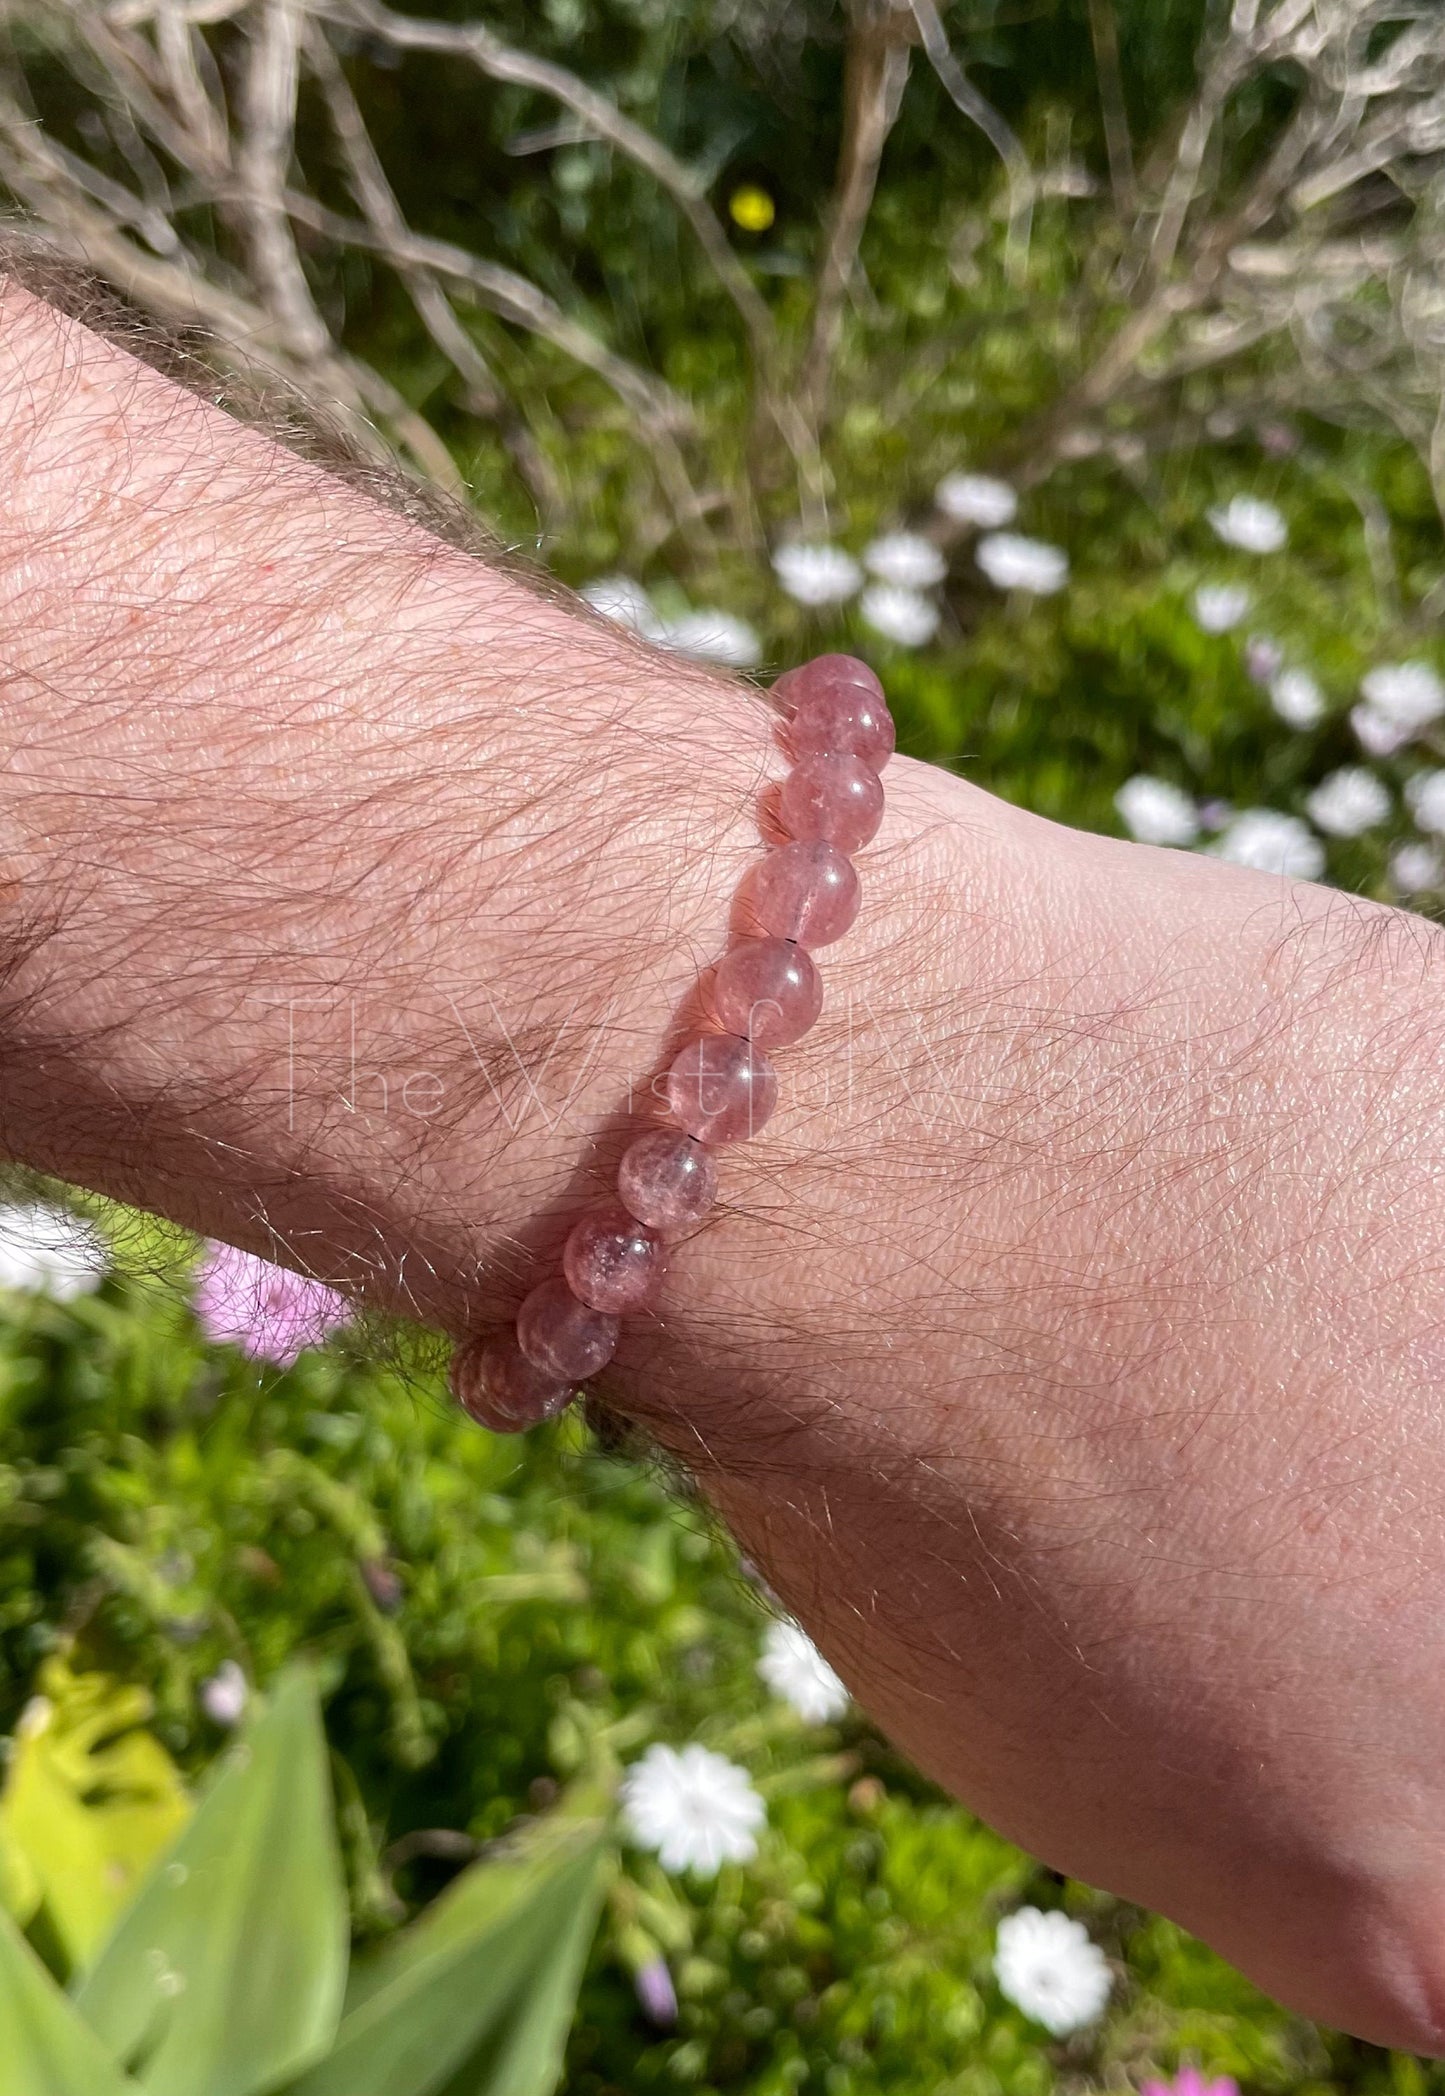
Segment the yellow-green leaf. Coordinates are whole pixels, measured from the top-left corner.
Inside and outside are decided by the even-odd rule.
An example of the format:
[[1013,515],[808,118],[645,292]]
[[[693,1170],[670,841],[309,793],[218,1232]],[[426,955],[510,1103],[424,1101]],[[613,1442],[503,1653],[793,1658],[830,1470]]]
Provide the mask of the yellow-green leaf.
[[0,1896],[24,1924],[43,1906],[50,1929],[73,1966],[86,1962],[159,1855],[171,1845],[190,1813],[190,1804],[178,1771],[160,1743],[142,1727],[153,1711],[149,1695],[100,1673],[73,1674],[63,1659],[53,1658],[41,1670],[38,1693],[22,1713],[0,1802]]

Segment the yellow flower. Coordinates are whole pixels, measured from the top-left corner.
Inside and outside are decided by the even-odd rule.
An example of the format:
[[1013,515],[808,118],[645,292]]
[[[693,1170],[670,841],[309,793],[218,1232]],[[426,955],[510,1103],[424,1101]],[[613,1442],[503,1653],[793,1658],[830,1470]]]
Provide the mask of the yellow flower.
[[734,223],[746,232],[763,233],[773,225],[776,215],[774,200],[761,188],[755,185],[744,185],[734,191],[729,201],[729,212]]

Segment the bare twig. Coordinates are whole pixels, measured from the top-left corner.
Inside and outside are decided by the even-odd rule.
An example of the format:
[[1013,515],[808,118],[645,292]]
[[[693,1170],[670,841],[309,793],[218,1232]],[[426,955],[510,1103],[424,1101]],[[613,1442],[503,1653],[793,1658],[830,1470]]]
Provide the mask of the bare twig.
[[841,335],[845,302],[857,264],[860,244],[875,192],[884,146],[898,114],[908,73],[909,53],[901,31],[912,12],[904,0],[854,0],[845,64],[843,130],[816,297],[812,330],[799,381],[800,402],[811,429],[816,432],[825,418],[827,386]]
[[1130,127],[1122,80],[1117,21],[1112,0],[1089,0],[1090,29],[1113,196],[1121,219],[1131,220],[1137,207],[1137,190]]
[[457,245],[410,231],[380,234],[365,220],[353,220],[330,210],[305,192],[292,189],[283,198],[288,215],[341,243],[380,255],[400,267],[415,267],[468,286],[498,316],[532,331],[605,380],[642,419],[650,438],[666,435],[673,439],[694,427],[690,407],[664,382],[608,349],[528,279]]
[[172,101],[179,117],[194,137],[200,158],[218,164],[228,158],[228,119],[221,78],[195,22],[175,0],[162,0],[156,15],[156,42]]
[[[483,356],[437,283],[438,273],[465,282],[472,296],[510,322],[539,334],[609,384],[638,419],[650,458],[688,530],[705,511],[678,449],[678,435],[692,428],[689,408],[664,382],[617,355],[524,276],[445,244],[431,256],[407,227],[334,57],[323,91],[366,223],[355,223],[317,208],[308,192],[287,182],[297,79],[295,38],[305,35],[317,54],[323,41],[313,0],[270,0],[244,74],[245,126],[235,158],[224,125],[196,117],[196,78],[160,45],[163,28],[174,46],[176,14],[188,35],[198,11],[173,0],[140,0],[104,13],[91,0],[61,0],[101,73],[97,85],[122,101],[197,186],[191,204],[205,198],[238,222],[245,236],[252,282],[277,326],[267,332],[269,356],[281,348],[301,365],[331,352],[330,331],[315,305],[291,235],[290,223],[306,224],[373,253],[397,269],[412,292],[424,324],[460,376],[475,411],[493,414],[524,478],[543,505],[556,499],[550,471],[529,430],[509,408]],[[360,360],[331,353],[325,385],[334,390],[341,372],[354,374],[345,394],[353,411],[366,404],[409,432],[408,449],[425,458],[427,474],[456,487],[459,478],[445,448],[388,383]],[[154,245],[168,224],[117,186],[108,204],[119,224],[137,224]],[[190,258],[193,279],[226,277],[219,256]],[[136,25],[153,20],[158,44],[148,45]]]
[[[1445,332],[1413,329],[1406,309],[1409,284],[1439,283],[1445,243],[1422,208],[1384,242],[1367,243],[1364,230],[1408,190],[1413,156],[1438,154],[1445,141],[1445,14],[1432,9],[1392,40],[1379,60],[1369,55],[1377,27],[1395,19],[1388,0],[1254,0],[1237,6],[1202,54],[1198,89],[1178,128],[1171,156],[1152,169],[1135,226],[1134,295],[1083,372],[1051,408],[1018,434],[1001,464],[1033,483],[1086,439],[1096,417],[1275,338],[1292,340],[1299,358],[1299,396],[1317,410],[1338,410],[1343,390],[1329,381],[1336,369],[1359,406],[1368,401],[1416,447],[1430,471],[1445,516],[1445,446],[1436,435],[1438,406],[1445,394]],[[1230,100],[1248,79],[1284,62],[1303,82],[1295,112],[1260,165],[1222,208],[1216,200],[1219,130]],[[1391,313],[1381,329],[1365,289],[1391,288]],[[1371,347],[1369,369],[1345,370],[1361,333]],[[1371,177],[1387,166],[1398,188],[1393,193]]]
[[452,24],[399,14],[376,0],[312,0],[317,14],[377,37],[398,49],[421,50],[463,57],[492,79],[535,89],[561,103],[597,138],[607,142],[653,177],[683,212],[715,275],[738,312],[750,342],[757,386],[768,416],[803,469],[817,472],[810,429],[781,386],[780,349],[772,314],[730,244],[724,228],[707,201],[701,180],[652,133],[625,115],[617,105],[562,66],[510,46],[481,23]]
[[240,365],[268,368],[299,394],[321,397],[365,449],[380,461],[388,456],[387,444],[364,411],[369,408],[382,415],[423,474],[454,494],[463,492],[455,464],[433,431],[377,372],[339,352],[298,362],[284,341],[275,318],[259,306],[208,281],[183,251],[175,258],[158,256],[128,240],[109,213],[92,203],[34,126],[16,120],[24,115],[8,94],[0,91],[0,178],[29,206],[65,254],[100,273],[141,304],[182,325],[205,327],[221,351],[231,350]]
[[1004,165],[1009,194],[1009,222],[1006,255],[1011,276],[1019,276],[1026,261],[1035,188],[1034,174],[1021,143],[1003,117],[968,79],[947,38],[934,0],[909,0],[928,57],[944,89],[961,113],[981,131]]
[[241,146],[237,157],[240,213],[251,256],[253,273],[279,323],[288,349],[303,361],[327,355],[331,334],[314,304],[294,242],[285,208],[299,80],[301,21],[293,0],[265,0],[258,27],[253,27],[243,92]]
[[538,90],[569,108],[593,136],[606,141],[646,170],[680,206],[723,286],[742,317],[760,359],[774,358],[777,352],[776,331],[769,310],[729,244],[725,230],[707,202],[698,178],[653,134],[626,116],[614,103],[565,68],[512,47],[480,23],[452,24],[397,13],[377,0],[321,0],[314,12],[376,37],[398,49],[423,50],[463,57],[493,79]]
[[[426,474],[455,486],[456,469],[435,429],[344,341],[339,264],[361,253],[395,275],[471,412],[492,420],[539,500],[553,501],[541,447],[542,389],[502,383],[519,359],[487,314],[597,375],[664,498],[634,528],[634,550],[681,533],[700,549],[722,528],[750,547],[786,472],[796,476],[804,522],[822,524],[828,484],[819,442],[846,334],[876,327],[858,266],[883,154],[917,38],[952,100],[998,152],[1006,178],[1008,271],[1023,286],[1037,180],[1018,136],[970,81],[944,31],[939,0],[853,0],[841,145],[818,261],[811,327],[792,388],[771,311],[707,197],[709,180],[594,83],[506,41],[478,20],[430,19],[379,0],[0,0],[0,21],[45,25],[44,47],[89,97],[102,140],[47,131],[52,73],[29,107],[24,39],[0,84],[0,176],[61,243],[164,316],[199,320],[248,360],[325,396],[373,450],[384,448],[374,417]],[[1129,137],[1113,0],[1089,0],[1114,206],[1074,221],[1080,265],[1053,311],[1083,348],[1052,404],[1010,439],[995,462],[1025,484],[1088,452],[1127,457],[1136,428],[1157,448],[1172,427],[1200,426],[1201,375],[1286,412],[1299,405],[1346,426],[1384,425],[1414,446],[1445,504],[1445,8],[1402,0],[1236,0],[1213,15],[1189,103],[1157,139]],[[559,119],[512,142],[521,150],[595,139],[644,173],[681,214],[739,320],[753,367],[756,411],[746,447],[727,431],[710,475],[705,447],[714,433],[666,381],[616,349],[580,295],[553,297],[519,271],[411,225],[366,120],[360,54],[378,47],[433,54],[482,78],[545,95]],[[1240,91],[1267,74],[1297,83],[1296,107],[1252,167],[1224,148]],[[331,124],[326,139],[353,203],[340,205],[308,163],[314,132],[295,129],[301,67],[317,80]],[[896,389],[900,417],[920,399],[926,346]],[[338,57],[339,32],[360,38],[355,69]],[[239,237],[215,239],[214,217]]]
[[[518,472],[544,514],[557,512],[560,500],[554,474],[468,330],[462,324],[435,273],[402,255],[394,261],[429,337],[461,377],[471,413],[495,422]],[[309,24],[304,38],[307,62],[320,83],[335,134],[345,161],[352,189],[374,235],[389,256],[395,256],[398,243],[405,243],[409,230],[347,80],[319,25]]]

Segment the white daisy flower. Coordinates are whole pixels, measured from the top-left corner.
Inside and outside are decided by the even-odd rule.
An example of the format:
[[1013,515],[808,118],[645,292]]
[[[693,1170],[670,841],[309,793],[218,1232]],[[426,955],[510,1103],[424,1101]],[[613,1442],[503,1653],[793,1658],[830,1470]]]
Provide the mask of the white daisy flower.
[[778,1621],[769,1626],[757,1671],[767,1687],[809,1724],[826,1724],[842,1716],[850,1703],[849,1691],[801,1627],[791,1621]]
[[249,1686],[241,1667],[233,1660],[227,1660],[201,1685],[200,1701],[205,1712],[217,1725],[229,1728],[238,1725],[247,1710],[250,1696]]
[[935,489],[935,502],[940,511],[955,522],[970,524],[986,530],[997,530],[1012,523],[1017,513],[1018,499],[1016,492],[1008,483],[988,475],[957,471],[944,475]]
[[940,548],[923,534],[900,530],[881,535],[869,544],[862,556],[864,566],[883,583],[911,590],[924,590],[935,586],[942,581],[946,572],[946,561]]
[[1237,626],[1249,611],[1252,600],[1251,592],[1242,585],[1232,584],[1203,585],[1193,594],[1192,607],[1195,622],[1208,634],[1222,634]]
[[1315,826],[1329,835],[1344,838],[1355,837],[1385,821],[1390,814],[1391,800],[1387,787],[1373,772],[1361,766],[1349,766],[1337,770],[1326,777],[1306,799],[1306,809]]
[[1063,549],[1010,532],[996,532],[981,538],[975,550],[977,564],[988,580],[1001,590],[1015,590],[1037,595],[1055,594],[1065,586],[1069,573],[1069,559]]
[[1378,709],[1367,704],[1358,704],[1350,711],[1349,720],[1356,737],[1367,754],[1377,758],[1386,758],[1396,753],[1413,739],[1414,730],[1391,719]]
[[1317,680],[1306,668],[1293,667],[1283,670],[1269,681],[1268,688],[1271,704],[1277,716],[1289,726],[1300,731],[1311,729],[1321,721],[1326,711],[1325,695]]
[[[1431,665],[1418,659],[1401,663],[1377,665],[1362,678],[1360,689],[1364,704],[1353,712],[1350,718],[1363,745],[1377,754],[1388,754],[1402,746],[1445,712],[1445,683]],[[1375,747],[1386,742],[1389,748]]]
[[1419,773],[1409,780],[1404,790],[1407,804],[1420,827],[1434,834],[1445,835],[1445,770],[1433,769]]
[[1198,835],[1200,826],[1194,802],[1179,788],[1170,782],[1148,775],[1138,775],[1126,782],[1115,795],[1114,805],[1133,839],[1144,843],[1163,846],[1183,846],[1192,843]]
[[903,647],[920,647],[931,641],[938,630],[940,615],[937,605],[916,591],[886,583],[874,583],[864,591],[858,606],[864,622],[883,637]]
[[1239,811],[1212,850],[1227,863],[1297,879],[1318,880],[1325,868],[1325,854],[1319,840],[1302,819],[1267,807]]
[[619,574],[598,579],[584,587],[580,593],[582,599],[603,616],[648,640],[660,641],[664,634],[664,623],[643,586],[632,578]]
[[1225,505],[1212,508],[1207,512],[1209,523],[1222,542],[1245,551],[1262,554],[1278,551],[1287,543],[1288,531],[1285,518],[1275,505],[1263,499],[1246,495],[1236,495]]
[[659,637],[668,647],[694,658],[740,669],[755,667],[762,660],[762,645],[756,630],[745,619],[721,610],[705,609],[689,612],[666,622]]
[[1413,895],[1439,888],[1445,880],[1445,864],[1438,850],[1430,844],[1416,841],[1400,846],[1392,856],[1389,865],[1390,878],[1397,891],[1404,895]]
[[1081,1923],[1061,1912],[1024,1907],[998,1923],[993,1971],[1001,1992],[1022,2011],[1057,2036],[1064,2036],[1093,2022],[1104,2012],[1113,1984],[1107,1960]]
[[842,548],[826,542],[793,542],[779,547],[774,553],[772,563],[777,580],[786,594],[804,606],[817,607],[845,601],[857,593],[863,582],[863,572],[858,562]]
[[766,1807],[744,1768],[695,1743],[679,1751],[656,1743],[626,1772],[620,1791],[623,1819],[629,1835],[640,1846],[656,1853],[664,1869],[677,1874],[690,1869],[713,1876],[724,1862],[748,1862],[757,1854],[758,1831],[766,1820]]
[[0,1287],[26,1292],[45,1294],[62,1303],[96,1290],[108,1267],[107,1247],[99,1232],[87,1222],[64,1209],[39,1201],[0,1206]]

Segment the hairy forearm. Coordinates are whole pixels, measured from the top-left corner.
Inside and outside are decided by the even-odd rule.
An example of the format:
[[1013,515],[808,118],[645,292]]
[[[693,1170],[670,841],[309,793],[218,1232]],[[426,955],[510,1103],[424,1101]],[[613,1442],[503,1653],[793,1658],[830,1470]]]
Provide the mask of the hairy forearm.
[[[782,1063],[785,1103],[759,1139],[727,1155],[717,1217],[676,1252],[664,1316],[628,1332],[607,1391],[690,1464],[869,1706],[925,1765],[1050,1859],[1170,1908],[1308,2007],[1422,2043],[1433,2028],[1411,1960],[1412,1832],[1433,1808],[1434,1733],[1409,1685],[1440,1642],[1428,1609],[1438,1568],[1418,1511],[1445,1487],[1437,1402],[1442,1140],[1436,934],[1343,897],[1059,830],[899,758],[856,930],[827,956],[824,1020]],[[636,645],[504,568],[450,549],[8,287],[0,304],[0,635],[8,761],[0,791],[0,1142],[11,1155],[281,1257],[457,1332],[514,1309],[634,1132],[727,926],[778,757],[757,695]],[[1352,1668],[1397,1722],[1388,1797],[1361,1775],[1363,1746],[1332,1696]],[[1313,1924],[1346,1908],[1365,1917],[1348,1952],[1315,1942]]]
[[0,343],[0,619],[10,749],[2,800],[10,946],[3,1133],[13,1153],[349,1280],[459,1330],[480,1311],[501,1312],[536,1218],[552,1207],[635,1081],[646,1082],[697,957],[724,936],[728,871],[756,834],[749,804],[769,747],[763,710],[741,690],[665,664],[505,572],[442,545],[11,288]]

